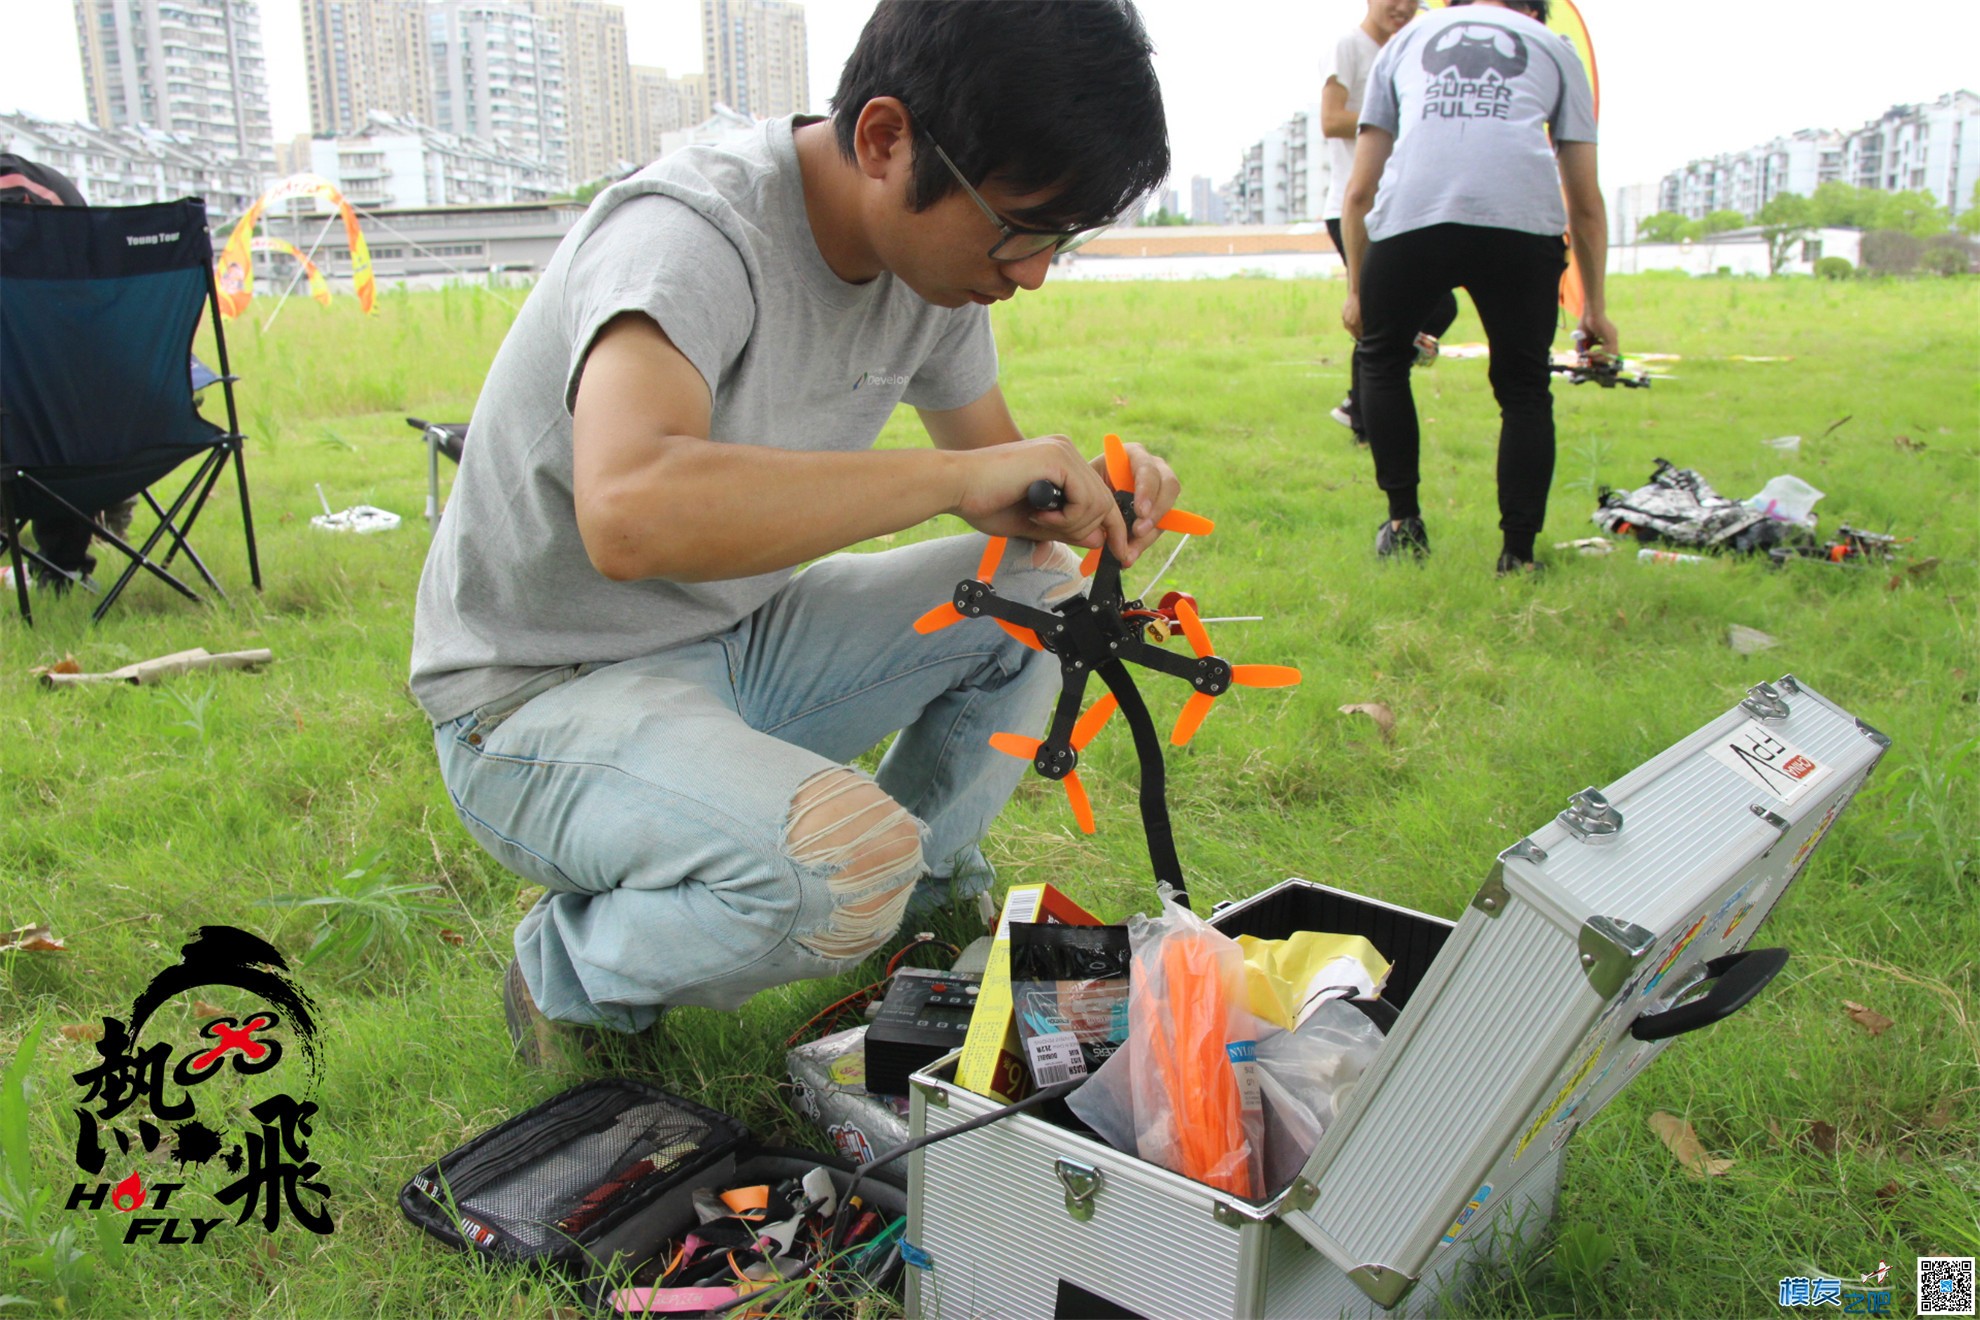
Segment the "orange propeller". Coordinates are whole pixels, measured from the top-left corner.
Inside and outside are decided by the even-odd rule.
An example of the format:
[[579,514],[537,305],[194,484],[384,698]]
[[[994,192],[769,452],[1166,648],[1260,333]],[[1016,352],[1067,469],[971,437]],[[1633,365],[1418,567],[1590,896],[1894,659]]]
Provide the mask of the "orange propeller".
[[[1103,437],[1104,452],[1109,483],[1117,491],[1131,491],[1134,485],[1132,464],[1118,435],[1110,433]],[[1190,535],[1206,535],[1214,531],[1214,521],[1179,509],[1172,509],[1155,523],[1159,529]],[[1084,555],[1081,566],[1082,575],[1091,576],[1097,569],[1102,549],[1096,548]]]
[[[1292,666],[1261,664],[1231,665],[1230,674],[1232,685],[1251,687],[1281,687],[1295,685],[1301,681],[1300,671]],[[1215,696],[1199,690],[1191,695],[1180,714],[1171,736],[1172,745],[1185,746],[1198,729],[1214,703]],[[1195,654],[1201,659],[1214,654],[1208,633],[1192,603],[1184,597],[1177,600],[1175,607],[1178,620]]]
[[[1118,705],[1116,698],[1110,692],[1095,702],[1075,724],[1069,741],[1075,752],[1082,750],[1102,728]],[[1097,832],[1090,801],[1075,770],[1064,775],[1063,782],[1075,819],[1084,833],[1091,834]],[[1044,744],[1043,740],[1000,732],[990,735],[989,743],[995,749],[1027,761],[1033,761]]]
[[[961,621],[966,617],[950,602],[946,602],[925,613],[914,622],[913,629],[916,633],[925,635]],[[987,585],[991,583],[1006,546],[1006,537],[990,537],[987,542],[975,579]],[[1042,649],[1028,630],[1014,630],[1011,625],[1002,625],[1015,637],[1036,649]]]

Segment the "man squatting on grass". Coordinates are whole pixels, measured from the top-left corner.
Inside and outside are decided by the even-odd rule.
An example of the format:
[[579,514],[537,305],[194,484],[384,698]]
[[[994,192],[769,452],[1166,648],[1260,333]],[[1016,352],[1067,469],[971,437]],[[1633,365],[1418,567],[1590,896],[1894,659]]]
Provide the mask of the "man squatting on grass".
[[[549,1020],[640,1031],[668,1004],[736,1008],[761,988],[841,972],[888,942],[908,912],[987,889],[993,874],[977,846],[1026,766],[988,746],[992,732],[1037,728],[1058,688],[1056,665],[988,624],[916,636],[911,622],[975,572],[987,535],[1012,537],[996,580],[1001,594],[1047,607],[1078,590],[1076,545],[1137,559],[1179,491],[1168,465],[1134,445],[1135,520],[1123,522],[1103,475],[1063,435],[1025,439],[1000,393],[987,305],[1042,286],[1055,253],[1153,188],[1169,171],[1165,122],[1147,36],[1129,0],[989,0],[947,5],[883,0],[844,69],[830,117],[770,120],[740,144],[684,150],[605,190],[557,251],[498,353],[472,418],[472,439],[419,586],[412,663],[412,691],[432,720],[442,775],[467,831],[506,866],[548,890],[520,923],[504,992],[513,1037],[531,1059],[559,1048]],[[977,531],[875,554],[833,554],[946,512]],[[915,406],[934,449],[871,450],[882,426],[900,401]],[[1065,488],[1063,511],[1033,513],[1024,495],[1041,478]],[[898,730],[874,778],[846,763]]]
[[[1351,174],[1363,95],[1369,73],[1381,48],[1418,14],[1418,0],[1368,0],[1364,20],[1337,41],[1322,89],[1321,121],[1330,167],[1330,182],[1322,215],[1336,251],[1346,260],[1341,218],[1347,182]],[[1448,290],[1431,308],[1416,338],[1418,365],[1428,365],[1437,357],[1438,341],[1459,314],[1454,294]],[[1351,356],[1351,387],[1348,396],[1331,412],[1334,419],[1351,428],[1358,443],[1366,443],[1356,404],[1355,359]]]
[[1570,42],[1544,28],[1547,0],[1452,0],[1453,6],[1412,23],[1381,49],[1366,86],[1355,158],[1342,213],[1349,283],[1342,323],[1358,339],[1356,399],[1390,514],[1377,533],[1377,555],[1427,554],[1429,545],[1418,502],[1420,436],[1410,381],[1417,329],[1436,301],[1462,285],[1473,299],[1490,344],[1490,382],[1502,412],[1497,477],[1503,543],[1496,570],[1502,574],[1536,570],[1534,542],[1544,523],[1555,453],[1549,362],[1568,229],[1586,293],[1580,327],[1590,353],[1615,353],[1619,338],[1605,311],[1606,213],[1597,177],[1594,110],[1588,78]]

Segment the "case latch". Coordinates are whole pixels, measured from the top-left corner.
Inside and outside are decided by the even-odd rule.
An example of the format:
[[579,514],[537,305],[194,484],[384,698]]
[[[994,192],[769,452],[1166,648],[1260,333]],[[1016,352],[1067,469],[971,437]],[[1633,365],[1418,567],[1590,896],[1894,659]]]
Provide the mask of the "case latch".
[[1571,797],[1569,807],[1558,815],[1557,820],[1579,841],[1593,845],[1601,845],[1614,842],[1623,825],[1623,816],[1598,789],[1589,787]]
[[1740,708],[1764,722],[1778,722],[1789,718],[1790,709],[1781,690],[1771,683],[1763,682],[1750,689],[1745,699],[1740,702]]
[[1067,1212],[1074,1220],[1083,1222],[1092,1219],[1095,1207],[1095,1200],[1102,1181],[1101,1172],[1093,1165],[1061,1157],[1055,1160],[1054,1170],[1065,1191],[1065,1204]]

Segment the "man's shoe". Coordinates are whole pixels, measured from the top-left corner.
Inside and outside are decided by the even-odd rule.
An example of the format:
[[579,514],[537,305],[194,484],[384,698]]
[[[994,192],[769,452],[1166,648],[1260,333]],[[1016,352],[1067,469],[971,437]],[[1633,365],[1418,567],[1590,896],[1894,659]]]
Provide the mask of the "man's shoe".
[[512,957],[503,980],[502,995],[506,1025],[517,1056],[526,1064],[533,1067],[558,1069],[575,1066],[582,1059],[582,1048],[577,1038],[578,1028],[553,1021],[543,1014],[532,998],[518,961]]
[[1495,572],[1498,577],[1521,576],[1536,578],[1546,572],[1546,564],[1540,561],[1528,559],[1521,559],[1509,553],[1502,553],[1496,561]]
[[1418,333],[1414,341],[1417,354],[1414,365],[1424,367],[1434,364],[1439,355],[1439,342],[1437,338],[1426,333]]
[[1410,517],[1399,521],[1385,519],[1379,527],[1375,543],[1375,551],[1378,558],[1391,558],[1407,553],[1420,560],[1429,554],[1430,548],[1426,530],[1421,517]]
[[1358,413],[1352,395],[1349,395],[1330,411],[1330,417],[1338,423],[1355,431],[1358,435],[1360,431]]

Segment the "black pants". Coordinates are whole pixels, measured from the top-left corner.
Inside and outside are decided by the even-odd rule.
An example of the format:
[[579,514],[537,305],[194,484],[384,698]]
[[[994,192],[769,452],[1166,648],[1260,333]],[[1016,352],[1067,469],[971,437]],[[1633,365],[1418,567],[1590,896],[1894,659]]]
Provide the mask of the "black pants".
[[[1447,290],[1441,298],[1435,302],[1419,328],[1421,333],[1441,339],[1455,320],[1459,310],[1454,294]],[[1335,217],[1324,221],[1337,251],[1345,262],[1345,249],[1340,220]],[[1359,396],[1359,361],[1351,355],[1350,400]],[[1362,434],[1363,427],[1357,422],[1356,431],[1358,437]]]
[[1496,479],[1505,551],[1527,559],[1544,522],[1555,457],[1555,432],[1551,405],[1549,355],[1557,323],[1559,283],[1567,261],[1564,238],[1477,226],[1440,223],[1369,244],[1359,280],[1363,332],[1356,350],[1358,407],[1375,462],[1378,484],[1388,496],[1391,519],[1418,516],[1420,431],[1410,382],[1414,337],[1426,314],[1457,287],[1466,289],[1476,307],[1490,347],[1489,378],[1502,415]]

